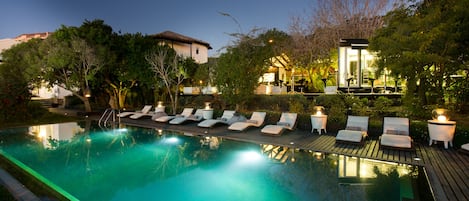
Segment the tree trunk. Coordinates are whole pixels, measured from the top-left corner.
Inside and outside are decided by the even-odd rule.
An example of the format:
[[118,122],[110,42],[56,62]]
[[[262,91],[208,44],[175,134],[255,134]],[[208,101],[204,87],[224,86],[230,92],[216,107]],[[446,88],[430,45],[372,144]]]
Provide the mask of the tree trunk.
[[85,109],[85,112],[90,113],[88,112],[92,112],[91,106],[88,98],[86,97],[84,97],[83,101]]
[[[178,90],[176,90],[175,94],[174,97],[175,95],[174,100],[175,98],[174,105],[174,111],[178,110],[177,109],[178,105]],[[177,112],[173,112],[175,113]]]

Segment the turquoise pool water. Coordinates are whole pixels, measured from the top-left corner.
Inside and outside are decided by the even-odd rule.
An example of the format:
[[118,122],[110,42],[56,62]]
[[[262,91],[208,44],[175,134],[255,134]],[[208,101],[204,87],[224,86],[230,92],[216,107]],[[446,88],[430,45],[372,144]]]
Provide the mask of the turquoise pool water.
[[419,183],[425,178],[422,168],[408,165],[390,163],[333,154],[327,154],[270,145],[232,141],[214,137],[194,136],[176,132],[134,127],[129,126],[116,129],[102,129],[93,124],[71,122],[73,123],[56,124],[10,129],[0,131],[1,151],[32,170],[58,190],[63,190],[73,199],[90,201],[123,200],[224,200],[266,200],[270,201],[301,200],[397,200],[404,198],[416,200],[423,200],[420,195],[429,193],[427,187]]

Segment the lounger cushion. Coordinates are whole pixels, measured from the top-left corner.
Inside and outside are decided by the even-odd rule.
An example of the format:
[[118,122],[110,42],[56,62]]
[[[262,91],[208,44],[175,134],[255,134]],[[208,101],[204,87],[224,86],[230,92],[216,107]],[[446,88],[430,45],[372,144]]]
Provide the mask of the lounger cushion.
[[199,115],[189,115],[191,116],[187,117],[188,120],[197,121],[198,121],[202,120],[203,116]]
[[135,113],[136,112],[123,112],[116,115],[119,117],[126,117],[131,115]]
[[411,141],[412,141],[410,137],[406,135],[385,134],[384,134],[382,134],[381,139],[381,145],[392,147],[403,148],[411,148]]
[[345,130],[356,131],[362,131],[361,127],[348,126],[348,128],[347,126]]
[[263,128],[262,128],[261,132],[264,133],[275,135],[280,135],[285,128],[284,126],[276,125],[267,125]]
[[174,118],[168,122],[171,124],[180,124],[186,120],[188,118],[181,116],[179,117]]
[[136,113],[132,115],[128,118],[134,119],[138,119],[144,116],[151,116],[154,114],[150,113]]
[[175,116],[161,116],[163,117],[156,118],[155,121],[160,122],[167,122],[175,118]]
[[366,132],[353,130],[340,130],[337,135],[336,138],[336,140],[352,142],[357,142],[357,143],[361,142],[364,136],[366,136]]
[[246,123],[256,124],[259,122],[256,120],[246,120]]
[[405,131],[393,130],[386,130],[385,133],[387,134],[402,135],[408,135]]
[[277,122],[277,125],[281,126],[290,127],[290,124],[287,122]]
[[199,123],[198,126],[200,127],[209,128],[213,126],[218,123],[225,123],[226,125],[226,121],[225,121],[218,119],[208,119],[206,120],[205,120]]
[[155,113],[160,112],[165,112],[165,107],[156,107],[155,109]]
[[157,112],[150,118],[153,120],[155,120],[159,118],[164,116],[168,116],[167,113],[163,112]]
[[234,123],[228,127],[229,130],[242,131],[249,127],[250,126],[255,126],[255,124],[246,122],[236,122]]
[[469,151],[469,143],[465,143],[467,144],[463,144],[461,147],[463,150],[468,151]]

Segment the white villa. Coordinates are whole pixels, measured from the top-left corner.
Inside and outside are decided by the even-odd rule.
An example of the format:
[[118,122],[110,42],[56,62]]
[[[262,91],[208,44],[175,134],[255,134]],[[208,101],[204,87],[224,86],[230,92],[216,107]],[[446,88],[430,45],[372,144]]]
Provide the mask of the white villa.
[[157,40],[161,44],[167,44],[177,52],[177,54],[194,59],[196,63],[201,64],[208,62],[208,50],[212,49],[209,43],[201,40],[196,39],[176,33],[169,31],[165,31],[160,33],[152,35],[151,36]]

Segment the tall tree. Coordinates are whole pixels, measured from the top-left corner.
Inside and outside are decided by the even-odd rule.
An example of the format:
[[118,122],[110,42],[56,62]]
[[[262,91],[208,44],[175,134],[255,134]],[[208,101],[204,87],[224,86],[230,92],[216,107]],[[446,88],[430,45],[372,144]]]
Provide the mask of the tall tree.
[[149,52],[145,56],[146,61],[150,64],[151,68],[155,73],[155,77],[159,77],[163,81],[166,88],[171,101],[172,109],[173,114],[176,114],[178,105],[179,87],[184,80],[187,76],[185,67],[185,60],[180,56],[176,55],[176,53],[173,49],[166,45],[167,46],[160,46]]
[[444,104],[446,89],[452,81],[452,76],[461,70],[467,70],[467,65],[464,64],[467,59],[467,52],[460,51],[464,31],[460,27],[467,26],[467,22],[463,21],[464,17],[459,12],[457,8],[468,4],[467,1],[448,0],[450,1],[435,0],[437,1],[425,1],[405,7],[403,6],[389,13],[386,17],[386,26],[378,30],[376,34],[370,42],[370,48],[378,52],[379,62],[379,67],[382,69],[386,68],[392,71],[392,74],[400,76],[406,80],[407,88],[406,99],[411,103],[415,103],[414,97],[417,97],[420,106],[431,104]]
[[40,72],[39,64],[40,59],[38,51],[41,41],[40,39],[34,39],[27,42],[21,43],[14,46],[9,49],[2,52],[3,61],[0,65],[0,123],[12,121],[25,120],[29,118],[31,113],[27,111],[31,95],[30,90],[34,83],[38,83],[39,74]]
[[[240,34],[232,35],[237,37],[233,45],[226,48],[226,52],[220,55],[214,73],[214,81],[224,98],[229,104],[236,105],[236,110],[240,110],[246,101],[254,95],[254,91],[258,84],[258,80],[267,69],[270,63],[270,58],[274,56],[275,44],[281,44],[282,33],[275,30],[270,30],[259,35],[255,32],[259,30],[254,30],[247,34]],[[271,40],[275,41],[277,37],[279,40],[275,43],[270,43]]]
[[91,91],[90,82],[94,80],[96,74],[105,63],[105,58],[99,52],[106,48],[99,45],[94,45],[79,36],[90,29],[82,29],[75,27],[69,27],[63,26],[57,30],[49,37],[44,41],[42,49],[44,56],[44,69],[43,67],[44,78],[50,85],[57,84],[72,92],[77,97],[83,101],[86,113],[92,111],[89,99]]
[[[310,15],[304,16],[296,16],[292,18],[290,26],[290,34],[293,40],[291,44],[291,56],[292,62],[303,68],[304,71],[308,72],[310,83],[321,83],[320,79],[329,77],[329,74],[334,72],[337,67],[333,59],[337,53],[337,49],[340,39],[351,38],[361,38],[368,39],[373,34],[375,30],[383,25],[382,17],[394,2],[394,0],[316,0],[311,10]],[[317,86],[310,86],[317,89]]]
[[[116,58],[115,62],[111,64],[105,65],[103,69],[99,73],[98,77],[102,80],[103,87],[110,98],[108,104],[115,109],[122,109],[127,107],[127,99],[132,88],[137,86],[141,88],[152,88],[156,82],[154,78],[153,73],[148,63],[145,59],[145,53],[157,45],[157,44],[151,37],[145,36],[139,33],[131,34],[118,35],[112,40],[111,49]],[[147,101],[153,100],[153,98],[146,97]],[[156,87],[158,90],[160,87]]]

